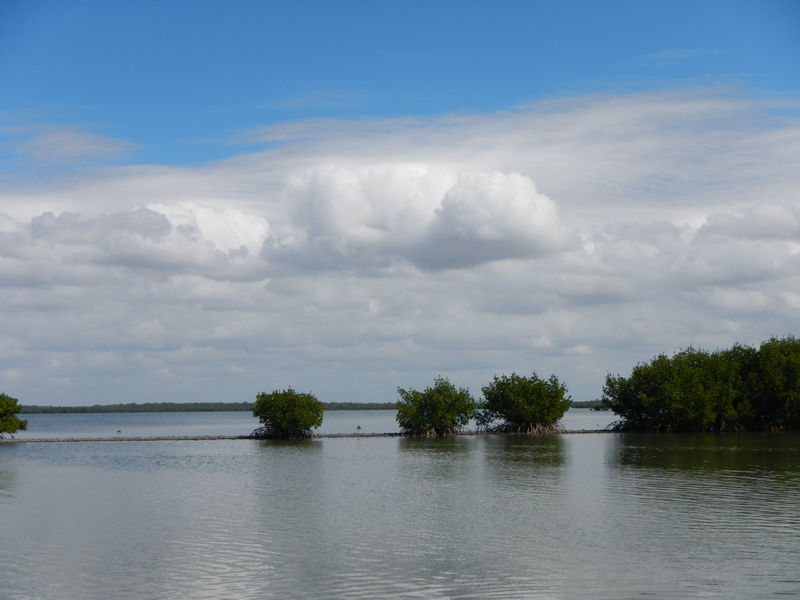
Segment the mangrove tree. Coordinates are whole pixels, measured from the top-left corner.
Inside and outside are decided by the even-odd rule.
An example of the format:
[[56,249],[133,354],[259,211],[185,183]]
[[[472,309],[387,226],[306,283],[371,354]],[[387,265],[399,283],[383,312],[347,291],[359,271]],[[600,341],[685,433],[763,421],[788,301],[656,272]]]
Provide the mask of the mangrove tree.
[[434,436],[458,432],[476,413],[476,403],[466,388],[457,388],[448,380],[440,376],[435,379],[433,386],[421,391],[398,388],[399,399],[396,404],[397,413],[396,418],[401,429],[405,434]]
[[311,393],[299,393],[290,387],[285,390],[275,390],[271,393],[259,393],[256,397],[256,401],[253,407],[253,415],[261,420],[262,426],[254,431],[250,437],[259,438],[279,438],[292,439],[312,437],[314,428],[318,427],[322,424],[324,405]]

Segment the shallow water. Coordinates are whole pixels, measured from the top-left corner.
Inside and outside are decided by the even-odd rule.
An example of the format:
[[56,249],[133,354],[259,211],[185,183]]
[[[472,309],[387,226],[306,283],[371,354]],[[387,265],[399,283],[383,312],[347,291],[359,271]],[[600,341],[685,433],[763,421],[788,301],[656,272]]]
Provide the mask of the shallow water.
[[[260,425],[249,411],[231,412],[100,413],[46,414],[19,415],[28,421],[27,429],[16,434],[16,440],[68,438],[107,438],[217,436],[238,436],[247,435]],[[324,412],[322,425],[317,431],[321,434],[364,433],[391,433],[399,431],[394,410],[345,410]],[[601,429],[615,419],[613,413],[583,409],[571,409],[563,416],[562,425],[568,429]]]
[[329,438],[303,442],[264,442],[245,440],[0,444],[0,504],[4,557],[0,565],[3,599],[320,598],[748,598],[800,594],[800,437],[793,435],[637,435],[602,433],[537,436],[472,436],[432,440],[397,438]]

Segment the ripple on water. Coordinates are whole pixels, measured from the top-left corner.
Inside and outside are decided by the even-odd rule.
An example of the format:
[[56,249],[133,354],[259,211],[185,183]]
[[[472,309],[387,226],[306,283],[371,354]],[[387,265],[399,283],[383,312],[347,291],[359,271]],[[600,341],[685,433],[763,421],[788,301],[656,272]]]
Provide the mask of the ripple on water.
[[5,556],[0,568],[5,593],[12,599],[126,598],[557,598],[686,597],[747,598],[800,592],[796,566],[800,561],[800,460],[791,442],[770,445],[761,438],[678,438],[606,434],[587,436],[475,436],[448,440],[332,439],[295,443],[239,441],[88,444],[0,448],[0,506],[3,516]]

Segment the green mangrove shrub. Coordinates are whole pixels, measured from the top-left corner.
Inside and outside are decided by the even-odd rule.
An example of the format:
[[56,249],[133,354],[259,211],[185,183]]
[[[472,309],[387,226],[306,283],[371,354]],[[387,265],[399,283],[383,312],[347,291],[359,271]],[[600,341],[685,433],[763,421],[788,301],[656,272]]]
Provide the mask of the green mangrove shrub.
[[476,413],[476,403],[466,388],[457,388],[448,380],[440,376],[435,379],[433,386],[421,391],[398,388],[399,399],[396,404],[396,419],[403,433],[414,435],[425,435],[430,437],[458,432]]
[[19,419],[16,415],[20,412],[21,408],[17,399],[10,396],[4,393],[0,393],[0,439],[6,435],[12,435],[19,430],[25,430],[27,426],[27,421]]
[[533,433],[532,432],[556,431],[558,422],[569,408],[572,402],[565,385],[553,374],[546,380],[539,377],[534,371],[530,377],[523,377],[513,372],[509,375],[495,376],[490,384],[482,388],[484,403],[477,419],[479,427],[490,430]]
[[290,387],[285,390],[275,390],[271,393],[259,393],[256,397],[256,401],[253,407],[253,416],[258,417],[262,425],[249,436],[255,438],[280,438],[291,439],[312,437],[314,428],[322,424],[324,405],[313,395],[309,393],[299,393]]

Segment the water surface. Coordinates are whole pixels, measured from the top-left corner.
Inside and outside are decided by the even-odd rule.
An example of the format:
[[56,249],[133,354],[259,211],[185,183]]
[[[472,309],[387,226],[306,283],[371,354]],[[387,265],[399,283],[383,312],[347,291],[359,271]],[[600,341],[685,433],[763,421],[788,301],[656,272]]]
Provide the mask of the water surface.
[[270,442],[245,440],[0,444],[0,505],[4,558],[0,565],[4,599],[339,598],[749,598],[800,594],[800,437],[793,435],[638,435],[603,433],[537,436],[471,436],[432,440],[397,438],[330,438],[301,442]]
[[[114,438],[216,436],[238,436],[247,435],[259,426],[259,421],[246,411],[226,412],[167,412],[145,413],[73,413],[20,415],[28,421],[27,430],[18,432],[15,436],[19,440],[69,438]],[[395,433],[399,431],[394,410],[340,410],[324,412],[323,422],[317,433],[324,434],[371,433]],[[615,419],[613,413],[584,409],[570,409],[561,421],[566,429],[602,429]]]

